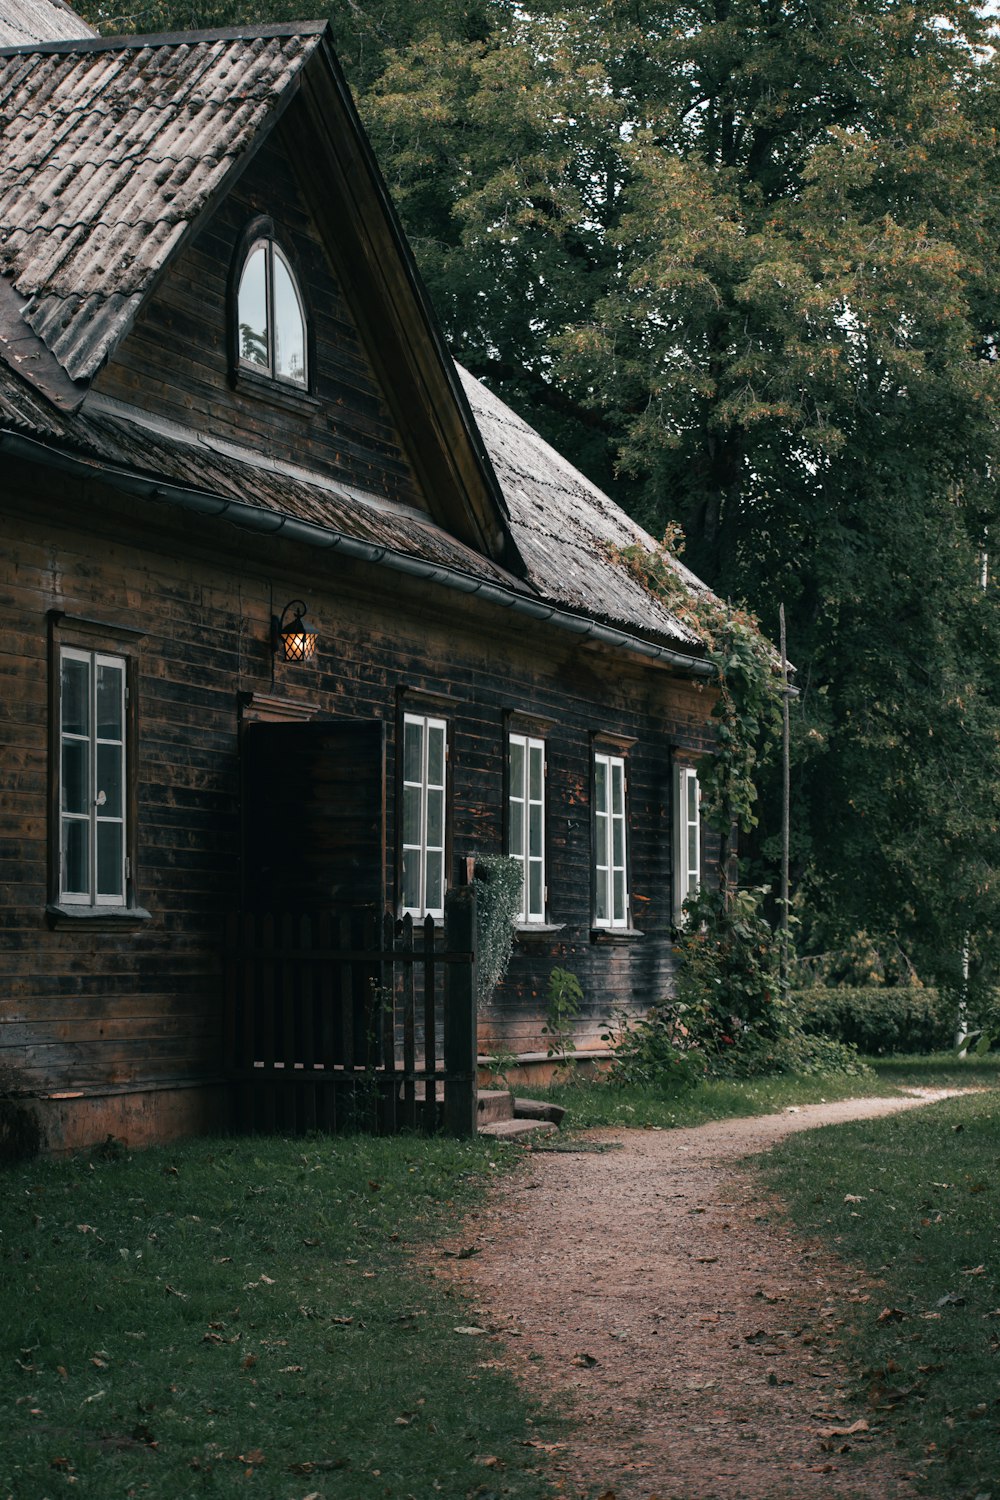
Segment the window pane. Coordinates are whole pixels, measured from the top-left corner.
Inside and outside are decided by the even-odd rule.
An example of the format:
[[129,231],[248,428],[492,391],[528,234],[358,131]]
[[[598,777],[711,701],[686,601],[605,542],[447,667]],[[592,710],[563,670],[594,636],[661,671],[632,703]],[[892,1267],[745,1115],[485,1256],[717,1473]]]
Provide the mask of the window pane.
[[543,851],[543,808],[537,804],[532,804],[529,813],[529,854],[536,858],[540,858]]
[[89,742],[85,740],[72,740],[64,739],[62,745],[62,809],[67,812],[86,814],[90,809]]
[[61,852],[63,892],[78,894],[89,892],[89,825],[87,821],[66,819],[62,824],[62,845]]
[[427,728],[428,738],[428,769],[427,776],[429,785],[444,786],[444,750],[445,742],[444,729],[443,725],[428,724]]
[[530,747],[529,764],[530,775],[529,786],[529,796],[532,801],[541,801],[543,797],[544,769],[544,757],[542,745],[534,745]]
[[243,269],[238,296],[239,350],[241,359],[268,369],[268,338],[266,292],[266,249],[262,243],[253,250]]
[[611,762],[613,808],[614,814],[624,815],[624,765],[619,759]]
[[606,869],[598,869],[596,873],[596,917],[600,922],[609,920],[608,899],[608,878]]
[[510,807],[509,851],[512,856],[519,858],[524,858],[524,808],[522,802],[511,802]]
[[444,836],[444,794],[442,790],[430,790],[427,795],[427,829],[426,842],[429,847],[443,848]]
[[610,845],[609,818],[605,815],[600,815],[596,823],[596,862],[600,865],[606,867],[610,864]]
[[402,903],[404,908],[417,909],[421,908],[420,891],[420,850],[408,850],[403,850],[402,861]]
[[97,748],[97,798],[98,816],[117,817],[122,816],[122,754],[120,745],[99,744]]
[[121,741],[123,737],[123,672],[121,667],[98,661],[96,672],[97,735],[100,739]]
[[422,782],[422,748],[423,728],[422,723],[408,719],[404,724],[403,776],[405,781],[418,783]]
[[689,825],[688,832],[688,849],[687,853],[688,863],[688,868],[691,877],[690,888],[694,890],[696,882],[699,865],[698,829],[696,825]]
[[688,818],[692,823],[698,820],[698,783],[696,775],[689,773],[686,777]]
[[596,809],[599,813],[608,811],[607,775],[607,764],[605,758],[598,758],[595,763],[595,799]]
[[426,874],[425,908],[429,911],[439,911],[443,909],[443,855],[439,852],[431,852],[427,853]]
[[122,844],[123,828],[121,823],[98,821],[97,826],[97,895],[122,897],[123,893],[123,853]]
[[543,914],[543,890],[542,867],[540,862],[532,861],[529,866],[529,894],[528,913],[533,916],[538,917]]
[[273,259],[274,323],[274,374],[304,385],[306,380],[305,339],[305,327],[299,299],[289,270],[281,254],[272,247]]
[[625,921],[625,895],[624,872],[616,869],[614,876],[614,906],[613,921],[620,923]]
[[407,786],[403,790],[403,844],[419,846],[421,842],[421,812],[422,800],[420,788]]
[[624,866],[625,858],[625,831],[623,818],[615,818],[613,822],[613,862],[616,867],[620,868]]
[[524,760],[525,754],[523,742],[511,737],[510,744],[510,795],[521,798],[524,794]]
[[62,732],[68,734],[89,734],[89,695],[90,673],[89,662],[63,656],[61,666],[61,704]]

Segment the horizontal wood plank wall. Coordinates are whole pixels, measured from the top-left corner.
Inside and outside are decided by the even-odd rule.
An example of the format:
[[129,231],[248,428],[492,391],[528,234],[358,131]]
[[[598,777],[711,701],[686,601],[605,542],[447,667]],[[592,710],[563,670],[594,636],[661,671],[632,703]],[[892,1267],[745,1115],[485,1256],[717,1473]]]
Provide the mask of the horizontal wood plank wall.
[[[105,371],[95,380],[95,390],[187,425],[194,423],[205,431],[323,473],[375,495],[427,510],[351,315],[312,218],[297,189],[295,173],[279,130],[257,155],[232,193],[174,266]],[[296,410],[293,390],[291,404],[269,402],[259,389],[232,389],[228,383],[227,296],[230,269],[241,235],[252,220],[265,214],[272,220],[276,236],[293,261],[307,306],[315,356],[310,393],[323,404]]]
[[[0,513],[0,604],[5,625],[0,644],[4,774],[0,805],[0,1054],[26,1084],[43,1092],[159,1087],[216,1077],[221,1067],[223,1011],[220,953],[224,919],[239,893],[239,697],[256,692],[335,716],[385,721],[388,765],[387,865],[392,895],[395,865],[396,733],[400,705],[427,703],[451,725],[452,880],[466,854],[503,847],[505,715],[528,708],[549,719],[548,842],[551,934],[520,943],[503,990],[481,1019],[481,1049],[545,1050],[541,1030],[547,976],[556,962],[578,974],[586,997],[578,1044],[593,1045],[616,1004],[642,1010],[670,984],[670,746],[704,749],[711,691],[484,604],[373,567],[250,536],[233,527],[44,474],[38,467],[11,465]],[[51,931],[46,923],[48,726],[46,617],[51,609],[139,627],[138,897],[151,919],[128,932]],[[640,938],[612,947],[591,941],[590,736],[603,731],[630,738],[631,884]],[[268,637],[271,609],[304,595],[319,633],[319,653],[307,664],[274,663]]]

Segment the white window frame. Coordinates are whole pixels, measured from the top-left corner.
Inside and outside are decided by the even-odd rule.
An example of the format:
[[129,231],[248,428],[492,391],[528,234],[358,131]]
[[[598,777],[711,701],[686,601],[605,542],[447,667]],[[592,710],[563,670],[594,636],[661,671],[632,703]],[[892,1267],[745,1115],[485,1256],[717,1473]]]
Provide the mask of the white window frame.
[[[630,925],[630,905],[628,875],[627,780],[625,755],[595,749],[593,758],[594,814],[593,818],[594,840],[593,860],[594,874],[594,928],[614,930],[628,929]],[[601,893],[602,874],[606,898],[602,910]]]
[[[448,806],[447,802],[448,756],[448,727],[446,719],[407,711],[403,716],[402,742],[400,748],[401,821],[400,846],[404,865],[408,854],[416,856],[418,876],[418,902],[407,904],[403,867],[400,871],[401,902],[404,913],[421,919],[429,915],[436,920],[443,919],[447,877],[446,857]],[[405,748],[408,725],[419,727],[421,735],[419,776],[415,779],[406,777]],[[405,810],[408,797],[416,797],[418,809],[418,839],[406,842]],[[440,843],[429,843],[429,809],[432,797],[439,797],[441,802]],[[441,736],[441,780],[432,781],[430,768],[430,747],[433,734]],[[428,889],[431,882],[430,870],[434,858],[439,858],[440,874],[436,882],[437,889]]]
[[[62,645],[59,649],[58,827],[58,895],[61,904],[93,908],[126,908],[128,904],[129,863],[128,783],[128,662],[122,655]],[[86,734],[67,731],[63,714],[64,665],[68,660],[84,663],[88,669],[88,719]],[[97,674],[100,667],[111,668],[119,674],[121,739],[101,738],[97,732]],[[63,765],[64,747],[70,744],[86,744],[87,807],[79,812],[66,810]],[[87,830],[87,882],[84,890],[68,890],[64,856],[64,830],[71,824],[84,824]],[[98,892],[98,849],[100,828],[116,825],[120,828],[120,863],[117,893]],[[117,815],[103,812],[104,794],[98,783],[100,749],[106,756],[117,749],[120,811]]]
[[[273,237],[268,234],[261,234],[251,242],[243,259],[236,288],[236,332],[237,356],[241,370],[255,372],[260,376],[306,391],[309,377],[308,330],[304,304],[296,275],[287,257]],[[281,373],[276,370],[276,356],[277,352],[274,279],[274,261],[276,256],[280,259],[294,292],[301,325],[303,370],[301,378]],[[265,306],[267,353],[267,366],[261,364],[242,354],[242,325],[240,319],[240,294],[246,269],[258,249],[265,252]]]
[[[545,853],[545,793],[547,769],[545,740],[518,732],[508,734],[508,811],[507,822],[508,854],[520,863],[522,874],[522,893],[517,921],[522,925],[545,924],[547,895]],[[522,751],[520,776],[514,775],[514,748]],[[537,770],[538,797],[531,795],[533,765]],[[537,900],[532,901],[532,889],[537,892]],[[520,821],[520,839],[515,825]]]
[[694,767],[674,763],[674,803],[673,904],[675,922],[679,924],[684,918],[683,903],[700,890],[702,881],[700,807],[701,791],[697,772]]

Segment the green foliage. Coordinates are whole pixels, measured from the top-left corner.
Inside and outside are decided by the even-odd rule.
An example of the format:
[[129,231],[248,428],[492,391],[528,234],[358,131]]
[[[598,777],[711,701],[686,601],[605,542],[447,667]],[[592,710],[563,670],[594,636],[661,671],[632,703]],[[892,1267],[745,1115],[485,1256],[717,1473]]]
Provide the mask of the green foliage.
[[995,1256],[998,1187],[993,1167],[1000,1149],[1000,1115],[995,1091],[874,1120],[796,1135],[779,1145],[762,1164],[771,1186],[788,1201],[795,1226],[811,1239],[818,1234],[840,1258],[854,1264],[878,1292],[848,1308],[835,1331],[838,1355],[851,1361],[856,1398],[867,1402],[874,1417],[888,1416],[894,1437],[920,1475],[918,1489],[932,1495],[967,1496],[991,1492],[996,1480],[1000,1431],[996,1401],[997,1309],[1000,1304],[1000,1273]]
[[728,879],[726,851],[733,826],[746,833],[757,825],[757,769],[759,758],[771,748],[781,725],[782,684],[773,650],[761,633],[756,617],[695,586],[680,573],[674,558],[685,545],[678,527],[669,528],[661,544],[652,551],[638,544],[610,550],[614,559],[628,568],[657,599],[701,637],[716,671],[717,696],[712,711],[716,723],[714,751],[698,767],[704,818],[721,836],[719,880],[724,887]]
[[574,1025],[584,999],[584,993],[577,975],[557,965],[550,971],[546,992],[546,1022],[542,1028],[542,1034],[548,1038],[547,1055],[551,1058],[558,1058],[565,1066],[570,1055],[575,1052]]
[[693,1087],[705,1077],[706,1065],[704,1057],[698,1049],[690,1045],[679,1022],[676,1008],[668,1004],[652,1007],[644,1017],[636,1017],[623,1010],[614,1014],[607,1033],[601,1038],[613,1048],[613,1058],[606,1076],[608,1083],[621,1088],[648,1089],[664,1097],[672,1097]]
[[725,892],[707,889],[685,905],[686,923],[675,944],[680,960],[676,983],[677,1014],[691,1043],[704,1051],[711,1072],[767,1071],[771,1043],[790,1032],[792,1019],[786,999],[778,944],[761,910],[761,891],[739,890],[726,899]]
[[[1000,530],[1000,257],[1000,55],[988,48],[995,22],[982,4],[815,4],[778,12],[750,0],[703,8],[656,0],[640,7],[546,0],[388,0],[333,8],[334,37],[452,350],[658,536],[670,522],[684,527],[692,566],[721,595],[750,600],[773,636],[783,600],[801,695],[794,715],[793,874],[808,932],[826,950],[860,926],[897,944],[934,983],[957,985],[963,932],[970,931],[973,986],[994,983],[1000,964],[999,590],[980,586],[980,558]],[[136,11],[93,2],[86,13],[107,31],[291,19],[290,0],[148,0]],[[777,863],[778,781],[760,762],[731,781],[731,803],[752,830],[762,881]],[[741,642],[724,655],[732,684],[743,671]],[[739,794],[754,779],[760,801]]]
[[201,1495],[301,1496],[315,1492],[371,1500],[394,1494],[463,1496],[481,1485],[479,1454],[497,1454],[512,1498],[538,1500],[552,1492],[525,1437],[544,1438],[547,1423],[500,1368],[483,1368],[482,1340],[454,1332],[475,1321],[454,1288],[417,1272],[412,1256],[413,1243],[459,1232],[460,1220],[506,1163],[481,1142],[360,1137],[202,1141],[110,1159],[39,1161],[6,1172],[0,1203],[0,1309],[7,1356],[0,1365],[0,1401],[6,1414],[0,1456],[0,1493],[6,1496],[126,1496],[131,1488],[155,1500]]
[[932,1052],[949,1046],[955,1023],[954,998],[943,996],[937,989],[908,986],[852,986],[840,985],[795,991],[793,998],[801,1026],[807,1034],[829,1037],[851,1044],[867,1055]]
[[478,1002],[480,1007],[486,1005],[506,972],[513,949],[516,920],[520,907],[523,877],[521,864],[513,857],[498,855],[480,855],[476,857],[474,883],[476,894],[476,909],[478,949]]

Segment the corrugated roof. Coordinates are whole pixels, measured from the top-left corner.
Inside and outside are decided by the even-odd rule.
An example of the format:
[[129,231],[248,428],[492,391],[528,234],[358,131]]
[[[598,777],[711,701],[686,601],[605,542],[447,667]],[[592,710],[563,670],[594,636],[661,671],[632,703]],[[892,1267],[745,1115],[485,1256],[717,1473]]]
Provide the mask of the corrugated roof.
[[318,22],[298,28],[261,28],[236,36],[131,38],[0,54],[0,269],[28,302],[23,316],[74,380],[91,377],[137,310],[138,302],[178,240],[258,132],[321,39]]
[[[654,546],[651,538],[486,388],[460,368],[460,375],[507,498],[514,535],[530,572],[524,582],[418,514],[271,461],[251,450],[216,442],[210,434],[180,428],[107,403],[72,414],[56,411],[0,361],[0,426],[119,470],[242,504],[441,566],[596,620],[697,653],[698,638],[645,591],[636,578],[610,555],[612,546]],[[678,564],[678,575],[693,588],[704,587]]]
[[36,42],[92,37],[96,34],[63,0],[0,0],[0,46],[21,46]]
[[[666,636],[689,645],[698,644],[698,637],[649,594],[628,568],[613,560],[612,549],[639,545],[651,550],[656,544],[646,532],[493,393],[459,366],[462,382],[508,505],[515,541],[528,570],[528,578],[544,596],[569,607],[628,628]],[[694,590],[705,588],[687,569],[675,563],[678,579]]]

